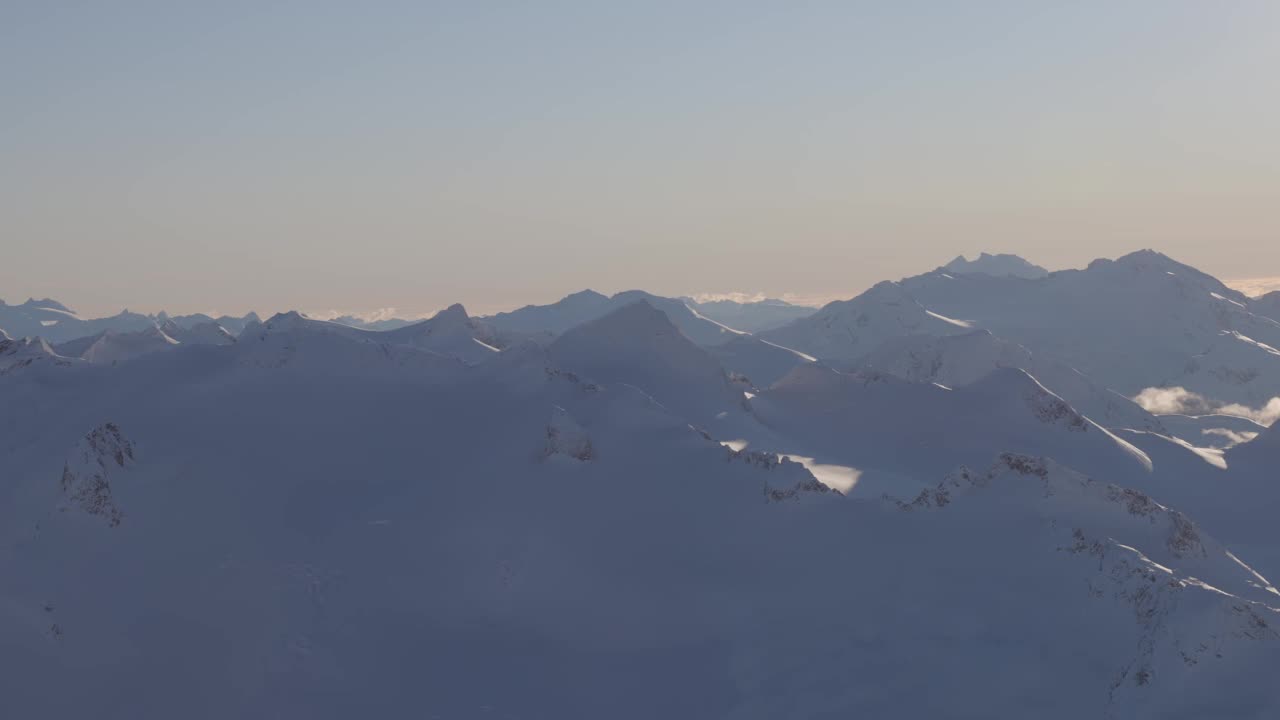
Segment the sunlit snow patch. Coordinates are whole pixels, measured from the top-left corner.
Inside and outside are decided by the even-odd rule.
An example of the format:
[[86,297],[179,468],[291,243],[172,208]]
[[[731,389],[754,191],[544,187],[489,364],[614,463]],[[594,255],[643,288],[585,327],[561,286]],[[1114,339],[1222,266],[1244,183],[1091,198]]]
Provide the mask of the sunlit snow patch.
[[1227,428],[1206,428],[1201,431],[1202,435],[1224,437],[1226,441],[1225,449],[1249,442],[1255,439],[1261,433],[1248,431],[1238,431]]
[[1216,299],[1225,301],[1237,306],[1241,308],[1246,308],[1246,306],[1238,301],[1232,300],[1221,295],[1215,292],[1211,292],[1210,295]]
[[693,315],[699,319],[709,322],[728,332],[739,335],[751,335],[751,333],[735,329],[707,317],[703,315],[686,303],[685,306]]
[[973,324],[972,322],[950,318],[929,310],[926,310],[926,314],[934,318],[958,327],[969,329],[973,328]]
[[1280,356],[1280,351],[1264,343],[1255,340],[1236,331],[1224,331],[1225,334],[1229,334],[1238,340],[1259,348],[1270,354]]
[[861,475],[861,471],[853,467],[830,464],[824,464],[815,462],[814,458],[794,455],[782,455],[804,466],[818,481],[831,488],[847,495],[857,484]]
[[780,349],[785,350],[806,361],[811,362],[817,362],[817,358],[815,357],[787,347],[762,339],[759,340],[767,345]]
[[1131,432],[1157,436],[1182,447],[1190,451],[1215,468],[1226,470],[1227,466],[1224,450],[1218,448],[1202,447],[1196,446],[1180,438],[1147,431],[1131,430]]
[[[859,480],[862,472],[854,467],[815,462],[815,458],[785,453],[774,453],[779,459],[789,459],[802,465],[821,483],[846,495],[855,487]],[[743,439],[727,440],[719,443],[735,452],[739,452],[748,447],[749,441]]]

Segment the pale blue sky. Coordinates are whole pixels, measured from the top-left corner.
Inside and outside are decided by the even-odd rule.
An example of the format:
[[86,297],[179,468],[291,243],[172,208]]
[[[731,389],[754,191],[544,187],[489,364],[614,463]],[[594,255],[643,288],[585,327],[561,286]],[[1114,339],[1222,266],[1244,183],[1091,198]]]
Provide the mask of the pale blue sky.
[[461,300],[476,312],[553,299],[584,287],[610,291],[639,287],[666,294],[733,291],[847,297],[876,281],[930,269],[959,253],[1011,250],[1054,269],[1152,246],[1228,279],[1280,274],[1280,2],[1137,2],[623,3],[0,2],[0,298],[52,295],[89,314],[119,310],[368,310],[393,306],[410,315]]

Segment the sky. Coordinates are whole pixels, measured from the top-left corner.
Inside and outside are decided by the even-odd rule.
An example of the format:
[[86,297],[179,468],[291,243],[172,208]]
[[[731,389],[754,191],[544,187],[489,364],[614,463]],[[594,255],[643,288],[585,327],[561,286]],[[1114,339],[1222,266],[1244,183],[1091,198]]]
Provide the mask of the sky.
[[549,301],[587,287],[608,293],[636,287],[666,295],[735,293],[826,299],[852,296],[875,282],[925,272],[960,254],[1013,251],[1053,270],[1151,247],[1227,280],[1280,277],[1280,4],[1272,0],[1077,2],[455,2],[76,2],[0,0],[0,299],[52,296],[88,316],[119,311],[319,311],[425,313],[460,300],[474,313]]

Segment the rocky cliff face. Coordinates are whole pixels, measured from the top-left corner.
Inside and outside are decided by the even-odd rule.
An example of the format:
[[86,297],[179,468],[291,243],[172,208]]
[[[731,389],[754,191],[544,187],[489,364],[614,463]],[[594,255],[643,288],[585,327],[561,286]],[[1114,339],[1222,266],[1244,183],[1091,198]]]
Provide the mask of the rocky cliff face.
[[101,518],[112,528],[120,525],[125,515],[115,500],[112,489],[112,479],[120,471],[133,463],[135,456],[134,444],[125,438],[117,425],[108,422],[87,434],[77,445],[65,463],[60,483],[61,499],[59,510],[64,512],[77,510]]

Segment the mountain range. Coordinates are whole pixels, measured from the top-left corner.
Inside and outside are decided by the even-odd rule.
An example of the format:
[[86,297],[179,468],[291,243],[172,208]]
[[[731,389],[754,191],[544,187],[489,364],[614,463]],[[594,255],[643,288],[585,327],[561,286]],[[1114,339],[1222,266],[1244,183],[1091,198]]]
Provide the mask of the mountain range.
[[52,299],[0,310],[0,697],[13,717],[829,718],[833,717],[1258,718],[1280,714],[1280,593],[1269,578],[1280,576],[1280,429],[1266,411],[1280,390],[1280,326],[1269,298],[1251,299],[1162,254],[1147,251],[1052,273],[1010,255],[964,260],[818,308],[581,291],[555,303],[477,318],[456,304],[429,319],[380,330],[283,311],[265,320],[126,315],[121,324],[83,319]]

